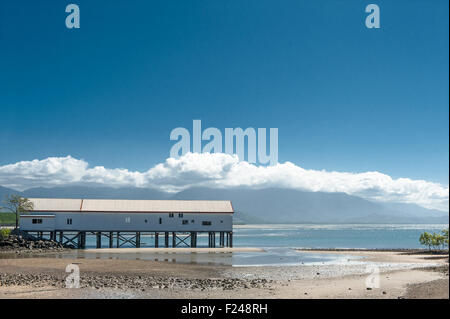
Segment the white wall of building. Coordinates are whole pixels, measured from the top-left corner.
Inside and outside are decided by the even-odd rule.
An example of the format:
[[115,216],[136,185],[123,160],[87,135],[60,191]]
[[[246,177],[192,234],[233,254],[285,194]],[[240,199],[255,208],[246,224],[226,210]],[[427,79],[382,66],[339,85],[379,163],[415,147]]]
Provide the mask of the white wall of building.
[[28,230],[51,231],[55,230],[55,216],[52,214],[48,214],[46,215],[29,215],[21,216],[20,221],[20,226],[21,230]]
[[[173,213],[173,217],[169,217],[169,213],[93,213],[84,212],[80,213],[40,213],[40,215],[54,215],[54,219],[48,218],[41,224],[32,224],[33,215],[22,216],[20,223],[21,230],[34,231],[38,230],[41,231],[59,230],[66,231],[139,231],[143,232],[148,231],[175,231],[179,232],[204,231],[232,231],[232,214],[228,213],[183,213],[182,216],[177,213]],[[203,222],[210,222],[212,225],[204,225]],[[53,219],[53,223],[48,221]]]

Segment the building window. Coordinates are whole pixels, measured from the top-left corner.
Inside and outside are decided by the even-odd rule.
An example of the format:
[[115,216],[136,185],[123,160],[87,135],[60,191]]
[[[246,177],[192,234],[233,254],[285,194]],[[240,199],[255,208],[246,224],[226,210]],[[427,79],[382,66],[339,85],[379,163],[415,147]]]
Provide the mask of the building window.
[[202,221],[202,225],[206,226],[210,226],[212,224],[211,221]]
[[191,220],[191,223],[194,223],[195,221],[196,220]]
[[159,224],[162,224],[162,218],[159,218]]
[[223,220],[221,220],[220,223],[223,223]]
[[174,217],[174,214],[173,213],[169,213],[169,217],[172,218]]
[[32,219],[32,224],[42,224],[42,219]]
[[131,217],[125,217],[125,223],[131,223]]
[[189,221],[187,220],[182,220],[182,224],[185,225],[189,223]]
[[148,222],[146,218],[145,221],[146,224]]
[[183,216],[183,213],[179,213],[178,216],[180,218],[184,217]]
[[72,218],[67,218],[67,223],[68,225],[72,225]]

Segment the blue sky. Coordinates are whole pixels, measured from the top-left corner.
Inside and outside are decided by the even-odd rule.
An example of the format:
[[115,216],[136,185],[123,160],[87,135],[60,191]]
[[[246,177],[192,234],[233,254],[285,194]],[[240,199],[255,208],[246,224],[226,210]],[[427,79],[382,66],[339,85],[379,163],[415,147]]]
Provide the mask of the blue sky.
[[[191,129],[193,119],[201,119],[204,127],[275,127],[279,127],[279,162],[291,161],[305,168],[352,172],[379,171],[394,177],[406,177],[448,184],[449,145],[448,40],[448,1],[298,1],[221,1],[217,0],[191,1],[72,1],[81,7],[81,29],[70,30],[65,27],[65,1],[22,1],[2,0],[0,4],[0,165],[38,158],[69,155],[86,160],[89,164],[143,171],[166,159],[173,144],[169,139],[170,130],[180,126]],[[363,9],[370,3],[379,4],[381,11],[381,29],[367,29],[364,24],[366,14]]]

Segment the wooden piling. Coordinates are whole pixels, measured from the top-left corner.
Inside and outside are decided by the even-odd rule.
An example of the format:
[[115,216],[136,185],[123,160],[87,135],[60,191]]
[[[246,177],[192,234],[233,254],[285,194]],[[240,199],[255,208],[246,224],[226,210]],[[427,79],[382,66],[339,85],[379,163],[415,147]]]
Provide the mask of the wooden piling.
[[101,248],[101,232],[97,232],[96,235],[96,248]]
[[109,248],[113,248],[113,239],[114,235],[113,232],[109,232]]
[[224,246],[224,232],[220,232],[219,242],[219,246],[222,247]]
[[84,249],[86,248],[86,232],[82,232],[82,236],[81,237],[82,241],[81,244],[81,248]]
[[140,232],[136,232],[136,248],[140,248]]

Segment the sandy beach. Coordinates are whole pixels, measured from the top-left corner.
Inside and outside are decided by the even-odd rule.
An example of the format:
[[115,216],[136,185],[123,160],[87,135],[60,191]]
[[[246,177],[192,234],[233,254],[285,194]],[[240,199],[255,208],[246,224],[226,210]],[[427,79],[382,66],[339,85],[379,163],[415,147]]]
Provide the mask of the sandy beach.
[[[0,258],[0,298],[192,298],[196,299],[211,298],[448,298],[448,255],[435,255],[389,251],[307,251],[319,254],[351,255],[363,258],[345,263],[315,263],[291,266],[234,267],[221,265],[193,264],[146,260],[134,260],[107,258],[54,258],[47,256]],[[80,270],[80,288],[65,288],[66,268],[67,264],[76,264]],[[379,272],[379,288],[368,288],[366,284],[368,274],[367,266],[376,266]],[[201,253],[213,254],[224,252],[219,248],[206,250],[202,248]],[[237,248],[230,251],[262,251],[254,248]],[[107,249],[85,251],[97,254],[109,253]],[[178,254],[179,250],[171,248],[164,253]],[[125,248],[121,253],[136,253]],[[188,252],[182,248],[182,254]],[[138,253],[143,253],[142,248]],[[191,253],[198,252],[194,249]]]

